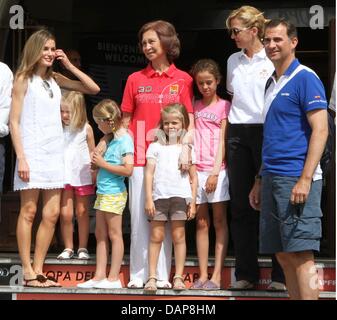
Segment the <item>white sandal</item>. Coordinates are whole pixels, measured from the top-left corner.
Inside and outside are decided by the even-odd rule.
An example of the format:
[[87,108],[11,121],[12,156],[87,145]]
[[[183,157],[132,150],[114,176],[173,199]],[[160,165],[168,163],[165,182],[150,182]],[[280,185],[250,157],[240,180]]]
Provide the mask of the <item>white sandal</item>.
[[85,248],[79,248],[77,252],[77,258],[81,260],[89,260],[90,258],[90,256],[88,250]]
[[172,284],[167,280],[157,280],[156,284],[159,289],[170,289],[172,288]]
[[130,289],[140,289],[144,287],[143,281],[140,279],[137,278],[132,280],[128,283],[127,287]]
[[71,259],[74,255],[74,250],[69,248],[65,248],[67,249],[64,249],[62,253],[57,257],[57,259],[62,260],[66,260]]

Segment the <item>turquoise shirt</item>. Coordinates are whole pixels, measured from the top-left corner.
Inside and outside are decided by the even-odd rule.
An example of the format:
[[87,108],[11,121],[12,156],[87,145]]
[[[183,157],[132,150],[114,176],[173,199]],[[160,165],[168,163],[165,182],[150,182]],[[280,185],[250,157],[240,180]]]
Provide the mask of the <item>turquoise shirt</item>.
[[[130,154],[134,154],[134,146],[132,138],[128,133],[124,135],[111,141],[108,146],[107,150],[104,156],[104,160],[111,165],[115,166],[119,166],[123,165],[123,159],[126,155]],[[126,190],[125,181],[125,177],[114,174],[106,170],[101,168],[98,173],[97,182],[97,194],[109,195],[114,194],[122,193]]]

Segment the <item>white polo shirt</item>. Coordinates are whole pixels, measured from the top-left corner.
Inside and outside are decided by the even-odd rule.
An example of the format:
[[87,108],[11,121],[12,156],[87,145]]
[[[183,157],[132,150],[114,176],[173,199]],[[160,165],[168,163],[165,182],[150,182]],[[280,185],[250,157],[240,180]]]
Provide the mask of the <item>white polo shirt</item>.
[[267,57],[264,48],[250,59],[243,50],[233,54],[229,58],[227,64],[227,90],[229,94],[233,95],[231,110],[229,116],[229,122],[232,124],[262,124],[264,121],[263,117],[265,85],[275,69],[272,63]]
[[0,138],[7,136],[9,133],[8,123],[9,119],[10,106],[11,102],[11,98],[13,79],[13,75],[11,71],[6,64],[0,62]]

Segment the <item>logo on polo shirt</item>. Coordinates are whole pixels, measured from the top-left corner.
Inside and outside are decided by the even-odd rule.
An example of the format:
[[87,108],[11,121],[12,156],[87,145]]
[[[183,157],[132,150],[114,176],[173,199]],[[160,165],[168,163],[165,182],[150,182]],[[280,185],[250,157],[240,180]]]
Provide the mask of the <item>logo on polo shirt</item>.
[[267,79],[269,76],[268,70],[266,69],[264,69],[260,71],[260,78],[263,79]]
[[281,93],[281,96],[285,96],[289,97],[290,95],[290,93]]
[[153,91],[153,87],[151,86],[145,86],[147,87],[143,86],[140,86],[138,90],[138,93],[151,93]]
[[171,85],[170,88],[170,95],[177,95],[179,92],[179,85],[177,84],[175,85]]
[[321,96],[315,96],[315,99],[321,99]]

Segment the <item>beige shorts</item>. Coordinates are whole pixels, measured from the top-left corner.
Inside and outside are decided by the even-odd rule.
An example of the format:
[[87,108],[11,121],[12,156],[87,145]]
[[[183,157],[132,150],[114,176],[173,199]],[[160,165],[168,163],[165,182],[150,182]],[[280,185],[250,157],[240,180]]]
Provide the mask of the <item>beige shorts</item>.
[[156,212],[154,216],[151,220],[154,221],[186,221],[187,219],[187,204],[185,199],[176,197],[175,198],[165,199],[161,199],[154,201]]

